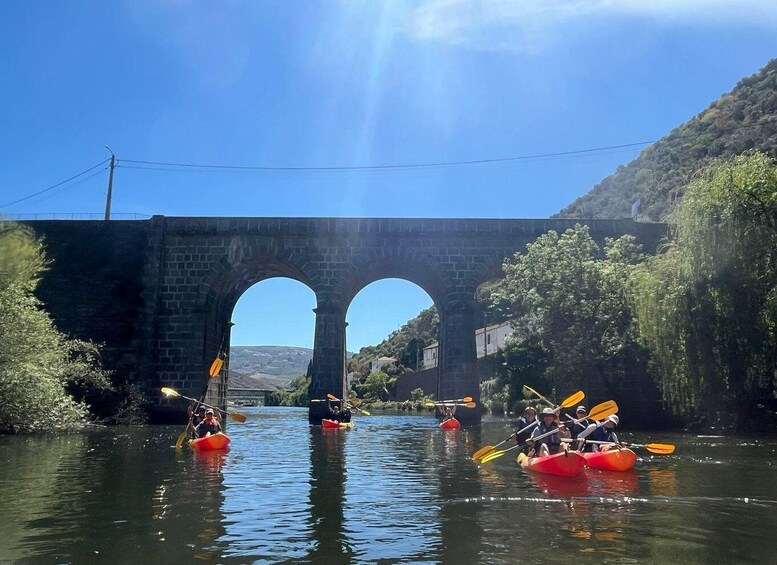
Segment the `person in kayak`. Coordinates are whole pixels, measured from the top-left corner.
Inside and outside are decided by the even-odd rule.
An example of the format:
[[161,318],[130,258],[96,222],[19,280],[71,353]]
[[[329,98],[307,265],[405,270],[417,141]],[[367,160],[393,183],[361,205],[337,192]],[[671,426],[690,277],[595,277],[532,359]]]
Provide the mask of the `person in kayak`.
[[206,406],[200,404],[195,410],[195,405],[188,405],[187,410],[189,417],[189,421],[187,425],[187,429],[191,440],[197,437],[195,430],[197,425],[205,419]]
[[209,408],[205,411],[205,419],[196,426],[195,433],[198,438],[207,437],[205,436],[217,433],[221,431],[221,426],[214,416],[214,410]]
[[340,414],[341,417],[340,422],[345,423],[349,423],[351,420],[351,416],[352,416],[351,412],[350,407],[347,403],[346,405],[345,403],[344,408],[341,409]]
[[444,408],[444,412],[443,423],[454,418],[456,407],[455,405],[453,406],[446,405]]
[[[577,407],[576,412],[575,420],[582,420],[578,422],[569,421],[565,424],[569,429],[572,439],[576,440],[580,434],[588,427],[590,423],[587,419],[587,410],[585,406],[581,405]],[[570,444],[570,448],[576,450],[580,450],[582,446],[580,442],[575,441]]]
[[[536,422],[537,418],[536,416],[537,412],[535,408],[531,406],[527,406],[524,411],[523,415],[518,419],[517,424],[515,437],[516,443],[520,445],[525,443],[531,436],[533,430],[530,429],[523,431],[527,426]],[[523,451],[528,452],[530,446],[526,446]]]
[[330,402],[329,405],[329,417],[328,419],[333,421],[340,422],[342,417],[339,402],[334,403]]
[[618,445],[619,441],[613,430],[619,423],[619,417],[616,415],[611,415],[602,422],[598,422],[589,425],[586,429],[579,433],[577,440],[583,440],[585,451],[590,452],[605,451],[614,446],[602,446],[595,444],[585,442],[586,439],[597,441],[611,442]]
[[[568,437],[569,433],[565,426],[558,424],[556,412],[551,408],[543,408],[541,415],[541,419],[539,424],[534,430],[531,436],[530,442],[534,456],[545,456],[558,453],[562,448],[561,437]],[[554,430],[559,430],[555,433],[549,434],[548,436],[536,441],[532,439],[543,435]],[[562,449],[566,449],[565,445]]]

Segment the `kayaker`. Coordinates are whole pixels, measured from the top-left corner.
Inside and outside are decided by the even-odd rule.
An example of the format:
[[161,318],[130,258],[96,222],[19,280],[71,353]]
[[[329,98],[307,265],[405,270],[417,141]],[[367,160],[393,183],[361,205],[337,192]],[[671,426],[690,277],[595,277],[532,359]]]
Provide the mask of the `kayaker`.
[[[534,430],[531,437],[531,443],[534,456],[545,456],[558,453],[562,446],[561,437],[570,435],[568,431],[564,426],[557,423],[557,414],[553,409],[548,407],[542,410],[540,423]],[[532,439],[557,429],[560,431],[551,434],[536,441]]]
[[[588,427],[590,423],[587,419],[587,410],[585,406],[581,405],[577,407],[576,412],[575,420],[581,420],[577,422],[572,421],[567,423],[572,439],[577,439],[580,433],[584,431]],[[581,448],[580,442],[573,442],[570,444],[572,449],[580,450]]]
[[345,423],[350,423],[352,414],[351,413],[350,407],[347,403],[344,408],[340,411],[340,415],[341,417],[340,422]]
[[186,428],[190,430],[190,435],[192,439],[197,437],[195,430],[198,424],[202,422],[205,418],[206,407],[200,404],[195,411],[192,405],[187,406],[187,411],[189,415],[189,422]]
[[329,405],[329,420],[340,422],[342,416],[340,410],[339,402],[334,404],[330,402]]
[[[588,440],[608,442],[615,444],[619,443],[617,436],[613,430],[619,423],[619,417],[616,415],[610,415],[608,418],[601,422],[590,424],[586,429],[579,433],[577,440]],[[614,446],[602,446],[595,444],[584,442],[584,451],[590,452],[601,451],[605,451]]]
[[[532,429],[521,431],[531,424],[536,422],[537,418],[536,416],[537,412],[535,408],[531,406],[527,406],[524,411],[522,416],[518,418],[515,437],[517,445],[524,444],[530,437],[532,433]],[[528,451],[529,447],[527,446],[523,451]]]
[[221,426],[214,416],[214,409],[208,408],[205,413],[205,419],[196,426],[195,431],[197,437],[199,438],[207,436],[221,431]]
[[452,406],[447,405],[446,404],[444,413],[443,422],[453,419],[455,414],[456,409],[456,405]]

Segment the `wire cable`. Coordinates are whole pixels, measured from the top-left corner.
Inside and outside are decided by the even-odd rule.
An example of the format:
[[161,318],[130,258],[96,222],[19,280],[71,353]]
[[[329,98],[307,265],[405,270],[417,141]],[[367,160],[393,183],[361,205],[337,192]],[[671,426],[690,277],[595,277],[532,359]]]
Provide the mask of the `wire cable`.
[[4,208],[29,199],[63,185],[95,169],[107,163],[110,159],[106,157],[106,159],[95,165],[71,177],[44,189],[17,200],[1,205],[0,208]]
[[161,167],[195,168],[204,169],[247,171],[285,172],[329,172],[372,171],[415,169],[474,165],[531,160],[545,158],[577,155],[643,146],[655,143],[655,141],[640,142],[588,149],[500,158],[428,163],[385,165],[363,166],[298,167],[244,166],[200,164],[167,162],[140,160],[122,159],[125,168],[160,170],[152,167],[134,166],[128,166],[125,164],[146,165]]

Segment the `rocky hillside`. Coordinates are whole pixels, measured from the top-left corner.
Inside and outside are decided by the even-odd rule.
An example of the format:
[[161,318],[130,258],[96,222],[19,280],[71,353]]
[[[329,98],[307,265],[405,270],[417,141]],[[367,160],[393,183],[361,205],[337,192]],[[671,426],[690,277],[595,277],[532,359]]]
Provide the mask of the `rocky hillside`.
[[603,180],[591,190],[554,216],[562,218],[616,218],[631,217],[631,205],[641,196],[642,206],[636,219],[648,221],[663,221],[683,192],[683,188],[694,172],[715,158],[739,155],[750,150],[756,150],[777,158],[777,59],[773,59],[757,73],[740,81],[732,91],[724,95],[695,117],[673,130],[666,136],[642,152],[639,157]]

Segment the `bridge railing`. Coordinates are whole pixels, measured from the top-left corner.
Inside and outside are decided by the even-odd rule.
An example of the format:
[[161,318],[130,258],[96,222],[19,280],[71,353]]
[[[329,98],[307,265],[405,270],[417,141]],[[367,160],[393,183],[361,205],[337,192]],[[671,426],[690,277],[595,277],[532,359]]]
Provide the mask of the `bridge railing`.
[[[17,221],[30,220],[104,220],[104,213],[30,213],[28,214],[6,214],[0,215],[0,220],[13,220]],[[133,213],[111,213],[110,221],[117,220],[149,220],[152,216],[147,214]]]

